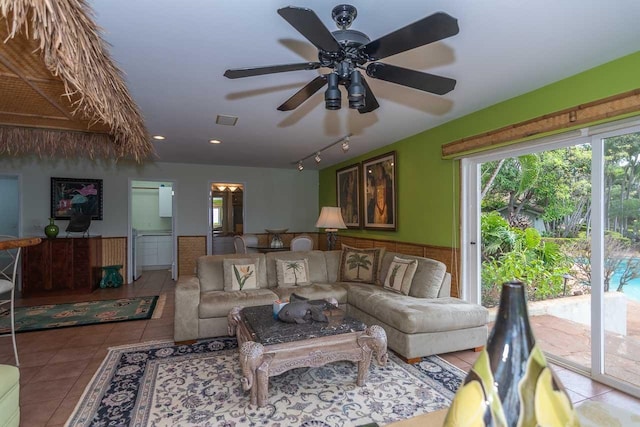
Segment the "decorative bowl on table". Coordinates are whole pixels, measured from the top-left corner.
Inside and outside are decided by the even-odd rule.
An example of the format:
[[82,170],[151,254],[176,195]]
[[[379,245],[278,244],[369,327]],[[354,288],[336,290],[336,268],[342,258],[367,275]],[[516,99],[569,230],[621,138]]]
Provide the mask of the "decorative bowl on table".
[[272,234],[272,238],[270,243],[270,247],[273,248],[281,248],[284,246],[281,238],[280,235],[281,234],[285,233],[288,229],[289,228],[284,228],[280,229],[265,229],[266,233]]

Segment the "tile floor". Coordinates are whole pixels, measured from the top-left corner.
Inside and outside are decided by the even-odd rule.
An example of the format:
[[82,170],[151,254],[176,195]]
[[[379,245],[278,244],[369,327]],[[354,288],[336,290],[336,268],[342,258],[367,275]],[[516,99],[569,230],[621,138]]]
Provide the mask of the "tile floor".
[[[32,305],[100,299],[110,299],[122,297],[166,294],[166,304],[161,318],[157,319],[78,327],[46,331],[23,333],[17,335],[21,367],[21,427],[63,426],[90,380],[111,346],[173,338],[174,299],[173,292],[175,284],[168,271],[145,271],[141,278],[132,285],[126,285],[117,289],[100,289],[89,295],[18,299],[16,305]],[[575,404],[588,399],[606,402],[640,413],[640,400],[612,389],[566,369],[556,367],[555,371],[567,389]],[[472,366],[478,354],[472,351],[462,351],[441,355],[444,359],[466,371]],[[10,337],[0,338],[0,363],[14,364]]]

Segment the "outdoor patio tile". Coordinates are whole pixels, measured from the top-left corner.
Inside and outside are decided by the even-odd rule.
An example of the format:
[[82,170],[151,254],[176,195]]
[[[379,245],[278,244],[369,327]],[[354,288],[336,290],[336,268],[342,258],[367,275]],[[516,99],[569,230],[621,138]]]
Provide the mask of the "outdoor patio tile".
[[596,401],[603,402],[619,407],[626,409],[636,414],[640,414],[640,400],[636,399],[628,394],[615,390],[611,390],[607,392],[594,397],[590,400]]
[[608,386],[601,384],[575,372],[569,370],[565,370],[560,372],[556,372],[556,375],[560,380],[566,389],[573,391],[588,398],[590,398],[606,392],[610,390]]

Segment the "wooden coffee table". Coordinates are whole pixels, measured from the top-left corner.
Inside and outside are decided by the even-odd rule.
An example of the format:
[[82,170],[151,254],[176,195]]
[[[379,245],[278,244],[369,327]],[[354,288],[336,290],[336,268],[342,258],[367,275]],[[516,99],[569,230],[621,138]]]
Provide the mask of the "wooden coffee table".
[[367,326],[358,320],[349,317],[340,309],[324,310],[330,322],[313,322],[305,324],[291,324],[274,319],[272,312],[272,305],[254,307],[234,307],[228,315],[228,327],[229,335],[236,335],[240,352],[240,362],[243,375],[242,384],[244,391],[250,390],[250,403],[261,407],[267,404],[269,377],[278,375],[295,368],[304,367],[318,367],[332,362],[345,360],[358,362],[357,386],[365,385],[373,354],[378,365],[387,364],[387,339],[385,331],[378,325]]

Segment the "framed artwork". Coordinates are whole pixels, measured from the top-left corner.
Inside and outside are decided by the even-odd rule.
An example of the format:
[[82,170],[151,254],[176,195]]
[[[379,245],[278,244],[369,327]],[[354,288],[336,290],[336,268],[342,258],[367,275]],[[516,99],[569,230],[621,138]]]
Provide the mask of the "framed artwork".
[[360,164],[355,164],[336,171],[336,192],[337,206],[340,207],[342,216],[346,226],[349,228],[360,228],[362,223],[360,204]]
[[364,228],[368,229],[396,231],[397,226],[397,190],[396,171],[397,167],[395,151],[362,161],[363,196],[364,196]]
[[92,220],[103,220],[103,191],[101,179],[89,179],[61,178],[51,177],[51,217],[57,219],[69,219],[73,216],[78,214],[89,215]]

